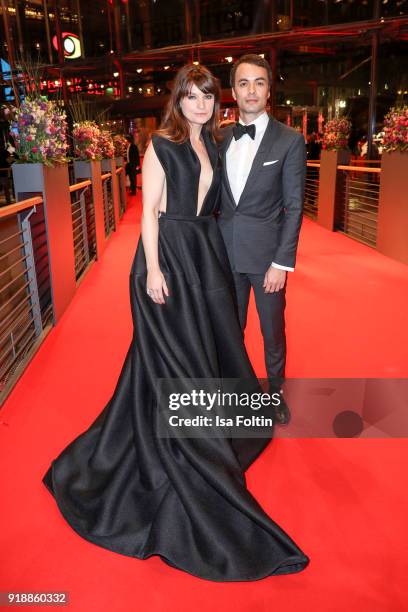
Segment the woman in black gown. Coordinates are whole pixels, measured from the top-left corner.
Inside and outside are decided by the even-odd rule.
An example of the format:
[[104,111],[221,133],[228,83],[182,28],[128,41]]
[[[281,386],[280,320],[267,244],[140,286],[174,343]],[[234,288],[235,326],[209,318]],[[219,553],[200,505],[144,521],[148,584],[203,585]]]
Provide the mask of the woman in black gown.
[[191,65],[183,67],[177,75],[161,131],[154,135],[145,158],[143,173],[144,209],[142,223],[142,233],[130,273],[130,293],[134,334],[112,397],[95,421],[54,459],[43,478],[44,483],[53,495],[64,518],[79,535],[97,545],[118,553],[142,559],[157,555],[168,564],[198,577],[214,581],[250,581],[273,575],[295,573],[304,569],[310,561],[288,535],[265,513],[246,487],[244,472],[265,447],[265,439],[254,439],[161,437],[158,433],[158,409],[155,392],[158,379],[256,378],[243,343],[235,305],[232,279],[226,252],[214,215],[218,201],[220,182],[219,160],[214,136],[219,100],[219,86],[207,68]]

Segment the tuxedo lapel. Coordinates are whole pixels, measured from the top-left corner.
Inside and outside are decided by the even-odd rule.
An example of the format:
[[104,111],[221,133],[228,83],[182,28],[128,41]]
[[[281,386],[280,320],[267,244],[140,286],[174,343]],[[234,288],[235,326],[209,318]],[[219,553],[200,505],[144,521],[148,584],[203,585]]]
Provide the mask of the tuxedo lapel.
[[238,207],[252,187],[256,187],[257,184],[256,179],[257,175],[262,167],[263,163],[266,159],[273,142],[273,134],[275,126],[275,119],[270,116],[269,121],[252,164],[251,169],[237,205]]

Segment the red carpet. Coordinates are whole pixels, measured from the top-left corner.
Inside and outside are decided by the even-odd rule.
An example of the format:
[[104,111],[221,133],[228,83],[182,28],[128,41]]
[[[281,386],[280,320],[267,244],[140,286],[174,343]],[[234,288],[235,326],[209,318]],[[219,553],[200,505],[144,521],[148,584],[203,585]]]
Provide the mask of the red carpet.
[[[69,591],[69,610],[89,612],[141,611],[306,612],[400,612],[408,610],[406,579],[408,569],[407,542],[407,440],[276,439],[247,472],[249,487],[267,512],[292,536],[312,561],[306,570],[298,574],[272,577],[257,582],[224,584],[207,582],[171,568],[155,556],[144,562],[106,551],[82,539],[65,522],[41,479],[51,460],[98,415],[111,395],[131,338],[131,318],[128,294],[128,277],[139,234],[140,203],[134,198],[116,233],[111,238],[103,256],[85,278],[64,317],[47,338],[0,413],[2,484],[1,574],[0,591]],[[306,220],[303,226],[297,270],[289,279],[287,317],[288,339],[288,377],[408,377],[408,330],[405,313],[408,295],[408,268],[338,234],[333,234]],[[252,303],[246,342],[259,376],[264,375],[261,339]]]

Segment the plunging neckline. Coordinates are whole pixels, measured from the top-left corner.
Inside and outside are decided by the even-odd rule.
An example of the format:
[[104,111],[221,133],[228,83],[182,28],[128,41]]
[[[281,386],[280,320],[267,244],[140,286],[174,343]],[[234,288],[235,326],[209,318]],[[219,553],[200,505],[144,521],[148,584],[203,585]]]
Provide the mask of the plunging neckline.
[[187,141],[189,144],[194,156],[197,160],[200,167],[200,171],[199,178],[197,186],[196,211],[196,217],[200,216],[208,197],[213,185],[215,176],[215,165],[213,165],[213,162],[207,146],[206,138],[202,132],[202,138],[208,157],[212,170],[212,177],[207,191],[204,197],[199,211],[197,213],[198,197],[200,189],[200,182],[202,170],[202,166],[201,161],[191,142],[190,136]]

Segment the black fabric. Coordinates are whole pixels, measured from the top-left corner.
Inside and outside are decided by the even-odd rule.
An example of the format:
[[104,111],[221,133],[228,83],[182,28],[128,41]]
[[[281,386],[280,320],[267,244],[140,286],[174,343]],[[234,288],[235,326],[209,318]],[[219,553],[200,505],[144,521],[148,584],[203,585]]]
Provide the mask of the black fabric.
[[137,178],[138,170],[137,166],[128,162],[125,167],[126,174],[129,176],[130,186],[130,191],[135,194],[137,187]]
[[140,157],[138,148],[136,144],[132,143],[129,147],[127,153],[128,161],[125,167],[125,171],[128,176],[130,181],[130,189],[131,193],[135,193],[137,188],[137,174],[141,173],[140,166]]
[[5,178],[9,177],[8,176],[8,172],[7,170],[10,166],[10,159],[11,159],[10,155],[4,146],[0,142],[0,177]]
[[300,572],[310,561],[287,534],[265,513],[246,487],[244,473],[270,440],[266,439],[196,438],[164,438],[158,436],[158,413],[155,392],[158,378],[255,377],[243,343],[233,291],[233,279],[223,241],[213,214],[217,207],[220,184],[220,172],[216,148],[206,135],[207,147],[214,171],[212,183],[198,216],[196,209],[201,165],[190,143],[175,144],[157,136],[153,138],[154,147],[166,173],[167,191],[167,211],[159,219],[159,259],[170,293],[165,305],[154,304],[146,294],[146,265],[142,241],[138,244],[129,279],[134,334],[112,397],[95,421],[55,458],[42,480],[55,498],[62,514],[75,531],[94,544],[121,554],[144,559],[157,554],[170,565],[204,579],[216,581],[242,581],[255,580],[271,575]]
[[138,148],[136,144],[132,143],[129,147],[128,154],[128,161],[132,164],[136,166],[140,166],[140,157]]
[[254,124],[244,125],[238,122],[234,125],[233,129],[233,133],[235,140],[239,140],[244,134],[248,134],[253,140],[255,138],[256,130],[256,125]]

